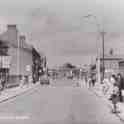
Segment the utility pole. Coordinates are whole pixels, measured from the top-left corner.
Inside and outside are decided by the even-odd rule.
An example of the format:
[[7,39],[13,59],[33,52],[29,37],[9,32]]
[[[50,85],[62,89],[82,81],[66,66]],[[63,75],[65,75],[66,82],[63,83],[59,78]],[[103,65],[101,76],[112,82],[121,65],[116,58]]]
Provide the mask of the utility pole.
[[[102,39],[102,80],[104,80],[105,70],[105,68],[104,57],[105,59],[104,54],[105,48],[104,41],[105,33],[106,33],[103,28],[102,32],[100,29],[100,26],[101,28],[100,24],[99,24],[96,16],[91,14],[86,15],[88,16],[84,16],[82,17],[86,18],[90,19],[88,18],[93,17],[95,20],[98,31],[98,32],[100,35]],[[99,73],[98,75],[100,75]],[[99,61],[100,61],[100,60],[99,59]],[[99,63],[99,62],[98,61],[98,63]],[[99,80],[99,79],[98,78],[98,80]]]
[[97,77],[98,81],[97,79],[98,83],[101,83],[101,79],[100,66],[100,48],[98,49],[97,60]]
[[102,40],[102,78],[104,81],[105,68],[104,57],[105,59],[104,54],[105,50],[104,45],[104,40],[105,32],[103,31],[101,32]]
[[17,53],[17,64],[18,68],[17,69],[17,74],[19,78],[20,68],[20,41],[18,31],[17,33],[17,46],[18,44]]

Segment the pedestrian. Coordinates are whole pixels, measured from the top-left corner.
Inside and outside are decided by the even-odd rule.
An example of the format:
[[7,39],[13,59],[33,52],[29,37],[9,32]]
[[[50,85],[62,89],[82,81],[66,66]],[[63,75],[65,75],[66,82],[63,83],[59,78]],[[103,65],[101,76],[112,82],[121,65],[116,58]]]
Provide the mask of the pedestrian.
[[25,76],[21,76],[20,85],[21,89],[24,85],[25,83]]
[[7,79],[3,76],[1,79],[2,90],[4,90],[6,81],[5,79]]
[[91,74],[91,86],[94,87],[95,85],[96,79],[95,74]]
[[76,84],[76,87],[79,87],[80,85],[78,81]]
[[118,81],[119,93],[119,101],[122,102],[123,102],[122,93],[122,92],[124,88],[124,79],[120,73],[118,73],[117,75],[118,79],[117,77]]
[[113,91],[113,83],[111,81],[111,76],[108,76],[107,80],[106,78],[106,85],[105,94],[107,98],[107,99],[111,100],[111,95]]
[[84,77],[85,85],[87,86],[88,81],[87,76],[86,74]]
[[0,90],[1,92],[3,88],[2,83],[2,78],[0,78]]
[[117,84],[116,80],[117,78],[115,74],[112,74],[110,78],[110,83],[111,81],[112,87],[116,82]]
[[109,78],[105,78],[103,81],[103,86],[102,84],[103,88],[102,91],[103,89],[103,94],[106,95],[109,89],[110,83]]
[[92,86],[92,80],[91,75],[88,80],[89,88],[93,87]]
[[113,88],[113,87],[116,82],[116,77],[113,73],[110,78],[110,80],[111,86],[109,91],[110,95],[109,101],[110,100],[112,100]]
[[96,81],[96,75],[94,74],[92,78],[92,84],[94,88]]
[[119,100],[119,90],[118,83],[118,79],[115,74],[113,74],[110,79],[112,86],[112,93],[110,99],[111,101],[112,99],[113,108],[112,112],[115,113],[119,112],[117,110],[117,104]]
[[119,93],[119,89],[117,83],[114,83],[113,88],[112,98],[113,110],[112,112],[115,113],[119,112],[117,110],[117,105]]

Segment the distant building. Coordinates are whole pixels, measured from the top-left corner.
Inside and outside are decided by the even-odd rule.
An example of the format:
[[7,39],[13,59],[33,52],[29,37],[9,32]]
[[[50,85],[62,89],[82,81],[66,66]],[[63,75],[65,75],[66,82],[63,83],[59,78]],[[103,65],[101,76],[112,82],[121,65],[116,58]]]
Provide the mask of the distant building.
[[[110,73],[108,74],[117,73],[119,72],[119,62],[123,60],[123,57],[118,55],[105,55],[104,60],[104,64],[105,74]],[[101,71],[104,69],[102,68],[103,66],[102,67],[103,63],[103,59],[104,58],[100,57],[99,56],[100,62]],[[97,57],[96,60],[96,64],[98,60],[98,59]]]
[[120,61],[119,62],[119,69],[120,73],[124,76],[124,60]]

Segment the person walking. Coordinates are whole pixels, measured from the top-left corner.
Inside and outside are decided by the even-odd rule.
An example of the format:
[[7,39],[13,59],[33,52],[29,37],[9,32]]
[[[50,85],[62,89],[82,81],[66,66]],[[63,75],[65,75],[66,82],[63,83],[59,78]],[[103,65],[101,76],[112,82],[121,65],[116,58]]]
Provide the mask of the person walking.
[[2,82],[2,78],[0,78],[0,94],[2,90],[3,89]]
[[86,74],[84,77],[84,81],[87,88],[88,79]]
[[90,82],[89,83],[90,87],[94,87],[95,85],[96,79],[95,74],[91,74],[90,78]]
[[119,112],[117,110],[117,104],[119,100],[119,91],[118,82],[118,78],[114,75],[111,76],[112,89],[111,100],[112,100],[113,108],[112,112],[115,113]]
[[92,77],[90,75],[88,80],[89,88],[93,87],[92,86]]
[[117,110],[117,104],[118,100],[119,92],[118,84],[116,83],[114,83],[113,88],[112,101],[113,107],[113,111],[111,112],[115,113],[119,112]]
[[119,72],[117,75],[118,86],[119,90],[119,101],[122,102],[123,102],[122,93],[123,88],[124,90],[124,86],[123,82],[124,84],[124,80],[121,74]]
[[96,82],[96,78],[95,74],[93,74],[92,79],[92,86],[94,87]]
[[109,89],[109,96],[110,94],[109,100],[112,100],[113,86],[115,82],[116,77],[115,76],[113,73],[110,77],[110,83],[111,85]]
[[105,78],[103,81],[102,90],[104,95],[106,95],[109,89],[109,86],[110,82],[108,78]]

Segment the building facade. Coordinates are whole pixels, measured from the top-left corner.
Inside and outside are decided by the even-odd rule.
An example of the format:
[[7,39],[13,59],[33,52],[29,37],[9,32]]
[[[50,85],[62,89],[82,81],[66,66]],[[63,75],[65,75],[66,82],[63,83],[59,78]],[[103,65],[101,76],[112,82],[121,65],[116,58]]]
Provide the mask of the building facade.
[[124,76],[124,60],[120,61],[119,62],[119,69],[120,73]]
[[[9,80],[6,82],[10,82],[8,84],[18,85],[20,81],[20,77],[25,76],[25,77],[32,76],[33,78],[34,73],[38,73],[38,69],[33,72],[32,69],[34,64],[34,62],[36,67],[36,65],[40,65],[41,61],[40,59],[42,58],[39,54],[36,49],[32,46],[26,43],[26,37],[23,35],[19,35],[19,31],[17,29],[16,25],[8,25],[7,30],[6,32],[0,35],[0,41],[5,44],[7,45],[6,49],[4,48],[2,49],[7,51],[6,56],[4,55],[3,59],[4,58],[9,58],[3,61],[5,62],[2,63],[8,63],[8,66],[5,67],[8,71],[9,72],[3,75],[9,75],[8,77],[6,76],[6,80]],[[36,54],[33,54],[34,48],[38,55],[36,57]],[[2,69],[4,68],[2,65],[0,68]],[[1,56],[0,54],[0,58],[3,58]],[[37,61],[37,63],[36,63],[33,61]],[[0,50],[2,51],[1,47]]]
[[[105,76],[108,76],[112,74],[116,74],[120,72],[119,66],[119,62],[124,59],[122,58],[124,57],[112,55],[105,55],[104,60],[104,68]],[[100,63],[100,70],[102,73],[103,69],[103,67],[102,69],[103,65],[103,58],[101,57],[99,57]],[[96,60],[96,63],[98,63],[98,57]]]

